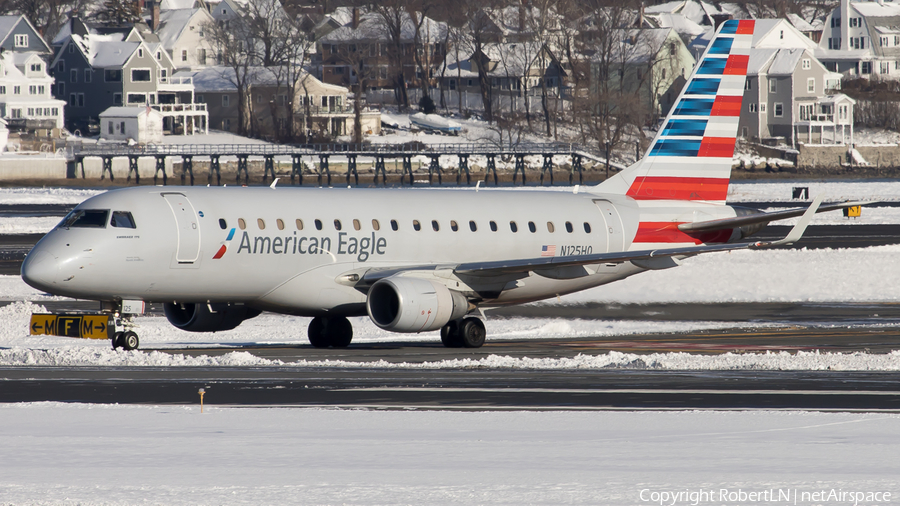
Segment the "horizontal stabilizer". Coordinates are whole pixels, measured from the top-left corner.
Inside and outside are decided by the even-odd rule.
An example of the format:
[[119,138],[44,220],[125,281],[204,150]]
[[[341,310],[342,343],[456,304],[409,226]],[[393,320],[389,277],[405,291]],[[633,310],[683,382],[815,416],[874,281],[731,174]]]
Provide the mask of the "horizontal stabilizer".
[[[803,215],[809,208],[798,208],[788,210],[766,213],[759,213],[735,217],[698,222],[678,224],[678,229],[684,232],[703,232],[736,228],[749,225],[759,224],[791,218]],[[834,203],[821,206],[815,211],[818,213],[877,203],[877,201],[851,201],[853,202]]]

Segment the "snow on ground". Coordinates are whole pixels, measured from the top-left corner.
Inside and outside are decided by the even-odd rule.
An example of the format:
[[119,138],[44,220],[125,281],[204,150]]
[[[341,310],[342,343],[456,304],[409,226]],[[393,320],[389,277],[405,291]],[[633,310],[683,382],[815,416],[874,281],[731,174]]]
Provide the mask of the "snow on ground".
[[4,205],[25,204],[78,204],[90,197],[104,192],[106,190],[79,189],[71,188],[45,187],[41,188],[33,187],[11,187],[7,188],[0,188],[0,204]]
[[[207,388],[205,413],[196,406],[134,406],[39,403],[0,405],[0,500],[5,504],[55,505],[190,504],[409,504],[578,505],[701,504],[735,506],[739,504],[886,504],[898,500],[900,415],[887,414],[776,412],[489,412],[385,411],[216,407],[214,385]],[[812,500],[812,493],[879,493],[878,500]],[[771,492],[789,494],[790,501],[749,501],[738,494]],[[681,500],[662,499],[664,493],[685,493]]]
[[46,233],[58,224],[62,219],[57,216],[49,217],[0,217],[0,234],[31,234]]

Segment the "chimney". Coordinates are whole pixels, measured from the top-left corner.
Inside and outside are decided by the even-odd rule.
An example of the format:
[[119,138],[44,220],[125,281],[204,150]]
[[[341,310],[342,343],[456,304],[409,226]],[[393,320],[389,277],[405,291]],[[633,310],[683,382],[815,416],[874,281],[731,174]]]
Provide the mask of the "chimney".
[[151,9],[151,30],[155,32],[159,26],[160,20],[160,1],[153,1]]
[[358,28],[360,19],[359,12],[359,8],[353,6],[352,11],[352,20],[351,25],[352,29],[356,30]]

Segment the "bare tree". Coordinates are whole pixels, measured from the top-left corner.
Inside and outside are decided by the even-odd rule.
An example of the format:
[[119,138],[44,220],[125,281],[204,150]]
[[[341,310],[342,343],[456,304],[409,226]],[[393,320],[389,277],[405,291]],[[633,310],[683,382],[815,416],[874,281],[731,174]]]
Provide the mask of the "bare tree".
[[55,35],[66,21],[69,14],[83,12],[91,3],[86,0],[2,0],[0,4],[0,14],[7,15],[24,15],[34,26],[39,33],[46,37]]
[[252,114],[252,102],[250,98],[250,89],[254,72],[254,63],[257,59],[251,26],[246,17],[240,15],[231,19],[227,25],[214,22],[207,23],[204,28],[212,45],[216,50],[217,63],[224,67],[221,77],[236,87],[238,102],[238,133],[242,135],[252,134],[254,130],[251,120]]
[[102,7],[97,13],[99,18],[107,23],[114,25],[124,25],[133,23],[143,21],[140,9],[139,4],[133,0],[105,0]]
[[389,63],[389,71],[392,77],[396,102],[401,110],[409,109],[409,101],[407,85],[403,70],[404,64],[403,58],[405,50],[403,36],[404,22],[408,17],[407,12],[408,4],[407,0],[384,0],[373,5],[372,10],[378,15],[388,42],[386,46]]

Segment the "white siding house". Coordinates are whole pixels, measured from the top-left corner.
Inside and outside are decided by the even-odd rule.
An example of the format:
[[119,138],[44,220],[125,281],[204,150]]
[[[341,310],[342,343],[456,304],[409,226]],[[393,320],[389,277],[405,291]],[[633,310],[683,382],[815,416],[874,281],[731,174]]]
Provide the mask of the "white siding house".
[[101,127],[100,138],[107,140],[118,140],[125,141],[132,140],[141,144],[152,142],[161,142],[163,138],[163,114],[149,107],[111,107],[99,114]]

